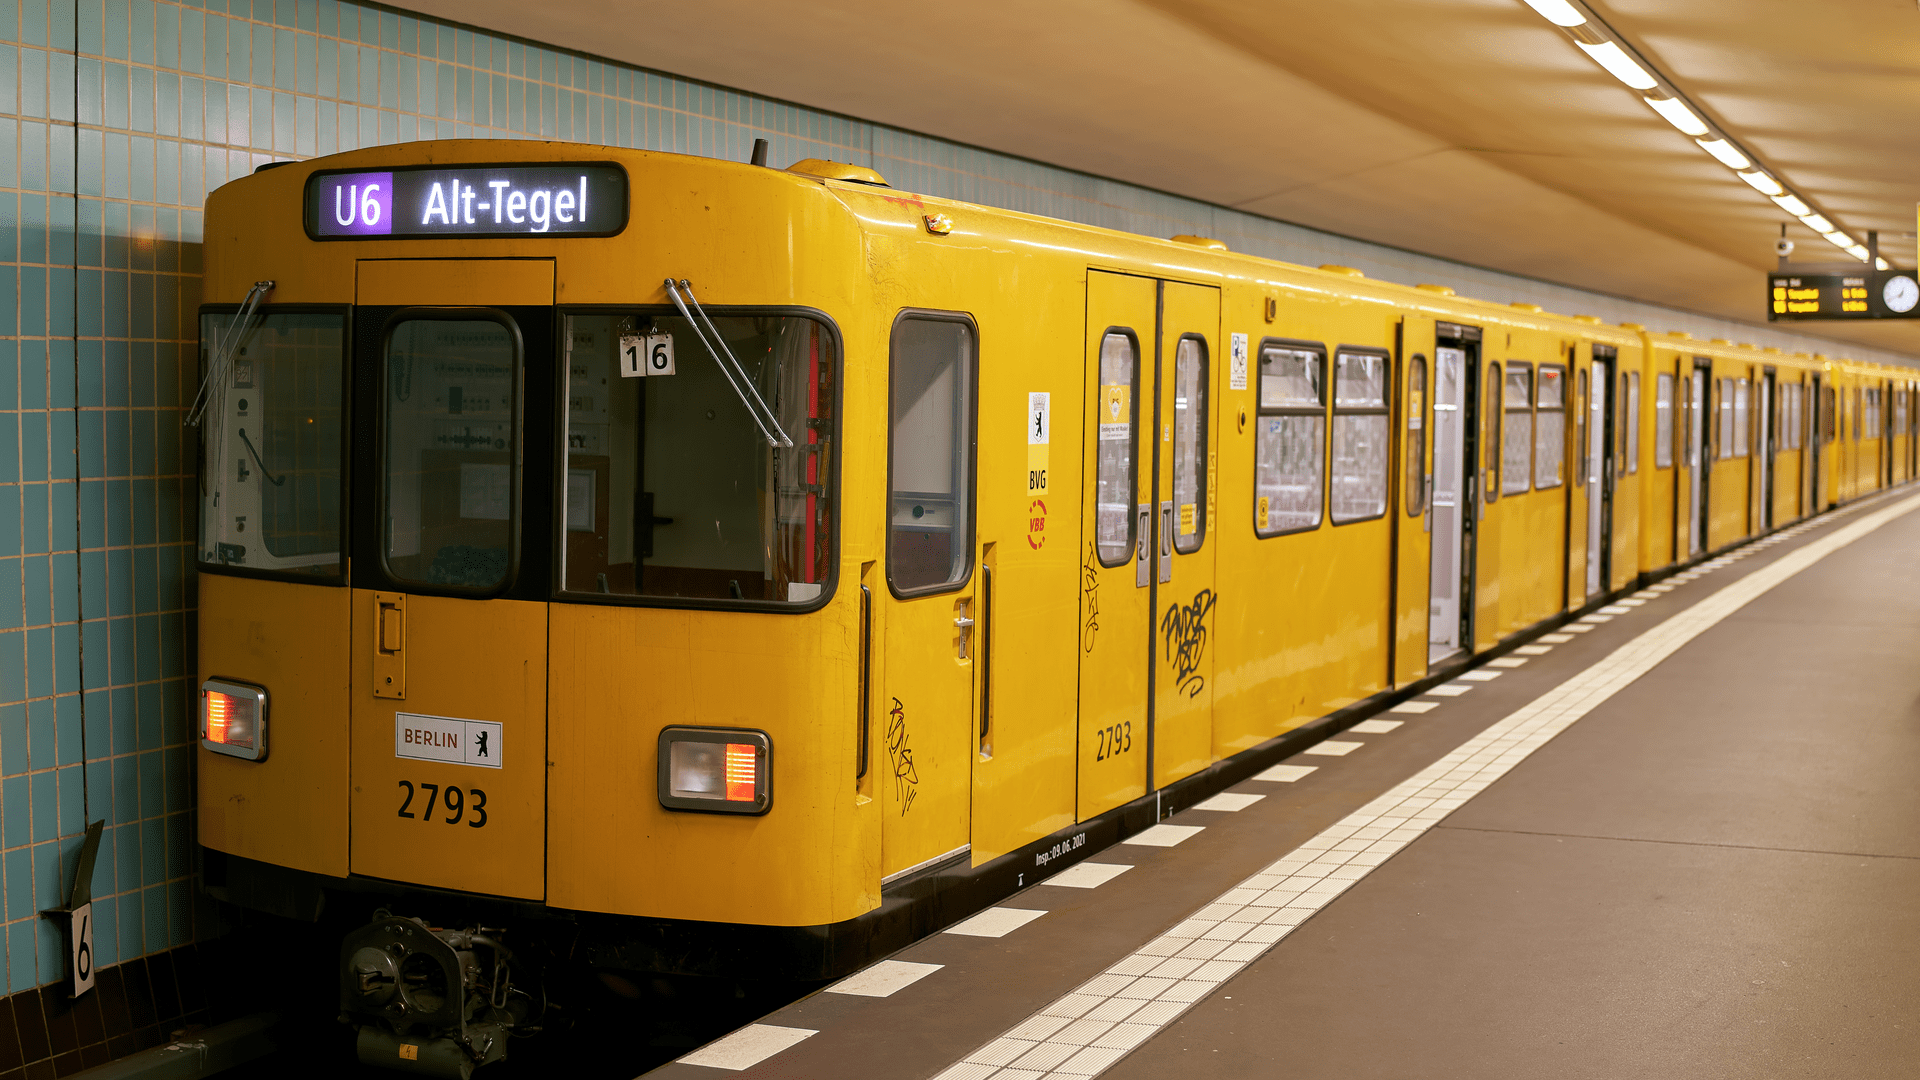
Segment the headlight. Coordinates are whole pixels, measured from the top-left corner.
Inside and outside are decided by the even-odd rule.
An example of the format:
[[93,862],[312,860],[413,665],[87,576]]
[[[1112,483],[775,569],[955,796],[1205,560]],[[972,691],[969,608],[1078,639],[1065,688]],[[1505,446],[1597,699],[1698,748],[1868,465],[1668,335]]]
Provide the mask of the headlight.
[[210,679],[203,683],[200,704],[200,731],[202,746],[210,751],[253,761],[263,760],[267,753],[267,693],[264,687],[218,679]]
[[770,806],[770,738],[763,732],[747,729],[669,727],[659,735],[657,788],[660,804],[671,809],[750,814],[764,814]]

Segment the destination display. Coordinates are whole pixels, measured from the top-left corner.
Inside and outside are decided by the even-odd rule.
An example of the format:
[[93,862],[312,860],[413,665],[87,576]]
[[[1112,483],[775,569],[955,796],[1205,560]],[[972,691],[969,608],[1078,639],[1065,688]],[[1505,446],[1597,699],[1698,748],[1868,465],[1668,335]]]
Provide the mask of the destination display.
[[1873,272],[1864,271],[1857,274],[1769,274],[1768,321],[1892,319],[1920,318],[1920,285],[1914,271],[1900,270]]
[[625,170],[614,164],[542,164],[409,168],[380,171],[318,173],[308,180],[305,204],[305,230],[314,239],[372,239],[406,237],[610,236],[624,230],[628,214],[628,188]]

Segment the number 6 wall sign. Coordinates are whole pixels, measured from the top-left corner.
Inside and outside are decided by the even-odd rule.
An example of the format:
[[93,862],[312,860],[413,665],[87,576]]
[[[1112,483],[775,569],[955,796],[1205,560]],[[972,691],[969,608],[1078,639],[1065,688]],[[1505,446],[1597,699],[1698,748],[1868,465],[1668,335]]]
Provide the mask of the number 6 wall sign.
[[43,910],[40,914],[58,923],[64,923],[68,935],[72,994],[76,998],[94,987],[93,925],[91,907],[91,883],[95,861],[104,824],[103,820],[90,823],[81,847],[67,904],[62,907]]

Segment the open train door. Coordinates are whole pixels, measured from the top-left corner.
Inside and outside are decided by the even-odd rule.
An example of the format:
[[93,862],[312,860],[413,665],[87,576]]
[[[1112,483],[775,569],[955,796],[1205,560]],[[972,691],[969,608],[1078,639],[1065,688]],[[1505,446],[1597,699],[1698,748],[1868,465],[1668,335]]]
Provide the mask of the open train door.
[[359,263],[354,324],[354,407],[350,869],[355,874],[514,898],[541,899],[545,894],[548,597],[553,525],[550,485],[538,463],[552,460],[554,263],[550,260],[364,260]]
[[1475,466],[1479,452],[1478,370],[1482,331],[1477,328],[1438,322],[1435,326],[1432,419],[1433,466],[1429,576],[1428,659],[1430,666],[1473,646],[1475,568],[1479,518],[1479,471]]
[[1398,375],[1400,386],[1398,413],[1400,474],[1398,506],[1389,505],[1388,512],[1396,524],[1393,535],[1393,685],[1400,686],[1419,678],[1427,672],[1431,559],[1432,515],[1428,512],[1432,491],[1432,426],[1428,419],[1429,389],[1435,346],[1435,321],[1425,315],[1404,316],[1400,329]]

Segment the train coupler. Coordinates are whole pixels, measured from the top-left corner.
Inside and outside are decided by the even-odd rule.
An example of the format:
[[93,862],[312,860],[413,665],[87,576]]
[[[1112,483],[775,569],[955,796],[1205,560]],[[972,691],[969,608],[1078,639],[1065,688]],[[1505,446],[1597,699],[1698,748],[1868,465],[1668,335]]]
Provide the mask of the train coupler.
[[508,1035],[529,1033],[535,997],[514,983],[515,966],[500,931],[479,927],[456,929],[436,928],[419,919],[396,917],[382,911],[366,926],[348,935],[342,943],[341,996],[343,1020],[357,1028],[356,1048],[360,1062],[417,1074],[467,1080],[475,1069],[506,1057]]

